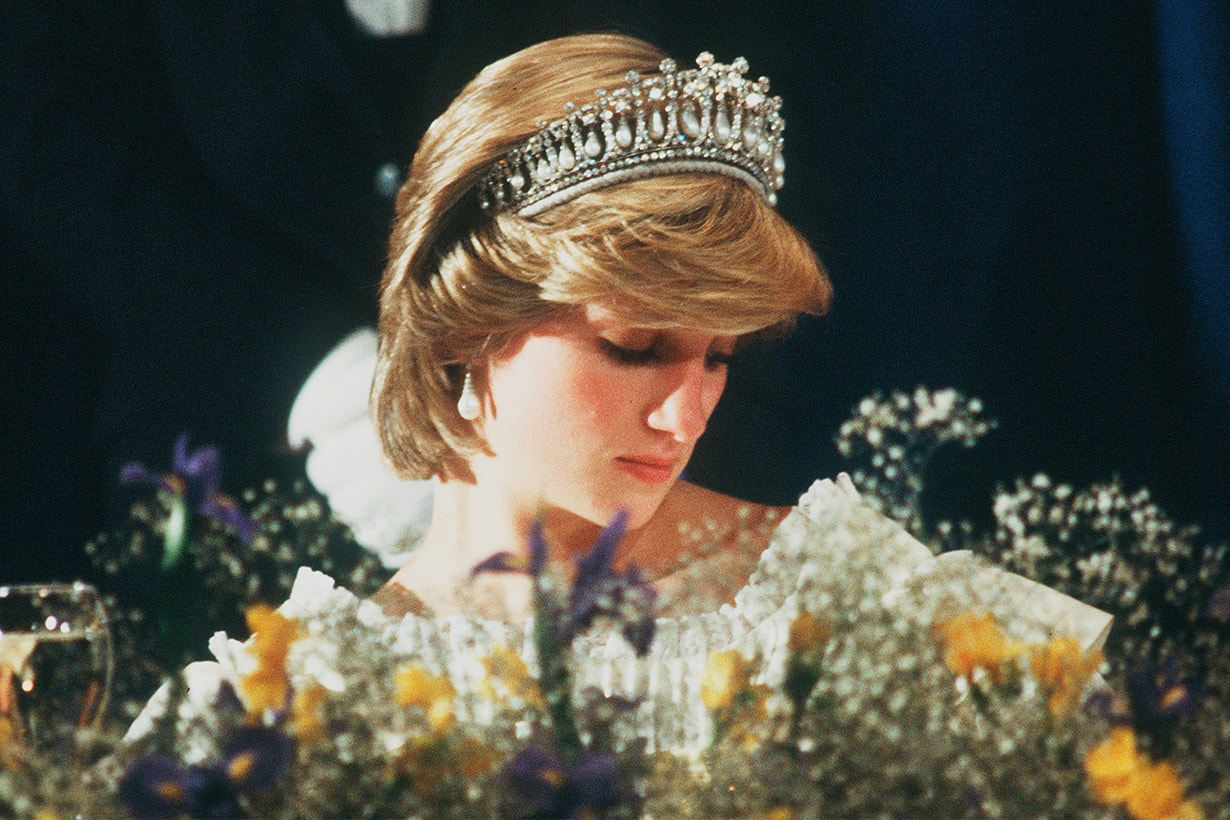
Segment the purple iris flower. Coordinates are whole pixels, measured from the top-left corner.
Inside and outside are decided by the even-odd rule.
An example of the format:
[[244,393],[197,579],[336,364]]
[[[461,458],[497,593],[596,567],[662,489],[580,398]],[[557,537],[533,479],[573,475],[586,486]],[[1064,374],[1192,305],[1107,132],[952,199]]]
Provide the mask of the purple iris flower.
[[599,535],[589,553],[580,558],[564,615],[563,633],[565,641],[584,631],[597,617],[609,617],[622,625],[622,632],[639,656],[647,652],[654,633],[653,607],[657,593],[643,578],[639,568],[632,566],[622,573],[612,569],[616,548],[626,531],[627,511],[621,509]]
[[503,773],[509,786],[523,802],[528,815],[548,817],[573,817],[606,810],[617,804],[620,798],[616,763],[613,756],[605,754],[588,754],[574,766],[568,769],[556,749],[532,744],[522,749],[506,764]]
[[540,519],[535,521],[528,538],[529,554],[529,573],[535,577],[540,577],[546,567],[549,556],[549,547],[546,540],[543,523]]
[[[565,645],[586,629],[599,617],[608,617],[622,625],[622,633],[640,657],[646,654],[653,638],[655,627],[653,614],[656,592],[644,579],[639,569],[633,566],[620,573],[612,569],[617,547],[626,532],[628,513],[622,508],[600,532],[589,552],[578,559],[566,606],[554,605],[549,613],[560,619],[555,623],[560,643]],[[509,552],[496,553],[474,566],[471,575],[487,572],[516,572],[539,578],[546,567],[549,551],[541,523],[535,521],[528,538],[528,562]]]
[[1148,736],[1154,745],[1155,754],[1164,755],[1168,753],[1180,720],[1195,715],[1200,705],[1200,693],[1195,683],[1190,680],[1181,678],[1177,661],[1171,659],[1158,666],[1151,665],[1129,672],[1124,682],[1131,714],[1112,713],[1109,716],[1113,722],[1130,723],[1139,735]]
[[530,574],[528,566],[522,558],[508,551],[502,551],[493,554],[477,564],[471,570],[471,577],[487,572],[500,573],[513,573]]
[[135,760],[124,773],[119,783],[119,795],[134,817],[157,819],[162,818],[191,817],[228,818],[240,816],[235,788],[217,767],[205,766],[185,766],[165,756],[151,755]]
[[188,814],[194,803],[200,780],[192,770],[165,756],[151,755],[135,760],[124,773],[119,783],[119,795],[133,816],[144,818],[172,818]]
[[599,534],[588,554],[580,558],[577,563],[577,571],[573,589],[598,582],[609,574],[615,556],[616,550],[626,531],[628,511],[621,508]]
[[609,754],[592,754],[583,758],[569,773],[570,796],[576,801],[576,806],[594,812],[600,812],[616,805],[620,799],[617,768],[615,757]]
[[192,512],[215,521],[235,532],[245,545],[249,545],[259,529],[258,524],[238,508],[233,499],[220,492],[221,457],[217,449],[211,445],[189,450],[187,434],[181,434],[175,441],[171,473],[163,474],[155,473],[139,462],[128,463],[121,469],[119,479],[121,484],[130,485],[134,484],[154,486],[179,496]]
[[271,788],[290,768],[294,754],[294,743],[285,732],[273,727],[258,726],[237,728],[227,745],[221,768],[239,792],[246,794],[256,794]]
[[239,793],[234,784],[220,767],[215,765],[198,767],[203,779],[198,795],[197,811],[192,816],[208,820],[227,820],[243,817],[238,798]]
[[1173,658],[1159,666],[1134,671],[1127,675],[1126,688],[1134,719],[1139,726],[1146,728],[1154,722],[1171,718],[1189,717],[1195,714],[1199,704],[1199,694],[1192,682],[1180,678],[1178,663]]
[[166,756],[150,755],[135,760],[122,775],[118,793],[132,815],[141,818],[231,818],[240,816],[239,794],[259,794],[271,787],[289,770],[293,756],[293,743],[285,733],[272,727],[241,727],[232,735],[220,764],[186,766]]
[[497,552],[475,565],[471,571],[471,577],[486,572],[525,574],[535,578],[540,577],[546,567],[549,551],[541,521],[535,521],[528,536],[528,561],[519,556],[507,551]]
[[558,814],[558,808],[563,802],[567,779],[563,761],[553,749],[545,749],[535,744],[522,749],[505,765],[503,774],[510,787],[522,800],[528,814],[550,816]]

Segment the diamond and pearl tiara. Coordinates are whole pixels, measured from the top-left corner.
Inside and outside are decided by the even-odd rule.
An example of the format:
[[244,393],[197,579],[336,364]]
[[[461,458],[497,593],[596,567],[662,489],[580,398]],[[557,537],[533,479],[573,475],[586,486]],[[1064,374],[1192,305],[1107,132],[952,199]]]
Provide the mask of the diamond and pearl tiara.
[[747,61],[740,57],[730,64],[716,63],[708,51],[697,56],[697,69],[678,70],[673,59],[662,60],[661,74],[645,78],[633,70],[626,75],[627,85],[611,91],[599,88],[596,101],[579,107],[569,102],[565,117],[541,125],[538,133],[522,142],[494,164],[477,186],[482,210],[489,212],[512,211],[528,218],[594,190],[630,180],[686,172],[716,173],[742,180],[760,192],[769,205],[776,205],[776,191],[782,187],[784,167],[782,152],[784,121],[779,113],[781,98],[768,96],[769,79],[747,80]]

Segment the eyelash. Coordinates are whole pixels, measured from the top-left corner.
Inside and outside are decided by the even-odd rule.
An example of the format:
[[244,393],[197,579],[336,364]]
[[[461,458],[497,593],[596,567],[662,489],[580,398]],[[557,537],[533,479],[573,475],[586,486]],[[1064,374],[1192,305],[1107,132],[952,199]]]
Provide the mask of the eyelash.
[[[604,352],[613,360],[620,364],[627,365],[646,365],[660,360],[657,343],[645,349],[628,348],[618,345],[605,338],[599,337]],[[706,357],[706,365],[712,369],[727,366],[732,362],[733,356],[717,351],[709,351]]]

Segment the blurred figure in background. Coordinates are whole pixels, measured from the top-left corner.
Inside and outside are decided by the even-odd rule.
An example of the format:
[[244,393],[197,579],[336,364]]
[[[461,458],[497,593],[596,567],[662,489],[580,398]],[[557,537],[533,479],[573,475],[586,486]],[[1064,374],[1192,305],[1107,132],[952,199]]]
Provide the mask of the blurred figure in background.
[[490,58],[557,31],[613,26],[620,3],[537,3],[525,8],[504,3],[437,0],[310,0],[304,3],[258,2],[225,7],[213,3],[131,0],[117,4],[13,3],[0,12],[0,62],[6,79],[0,97],[0,237],[4,268],[6,401],[12,464],[5,472],[3,516],[7,532],[0,562],[0,579],[74,577],[86,571],[82,546],[122,504],[113,488],[121,463],[168,464],[171,443],[181,431],[221,449],[228,491],[297,474],[297,463],[284,449],[284,430],[291,402],[307,374],[334,344],[356,326],[372,323],[394,194],[421,131],[457,88]]

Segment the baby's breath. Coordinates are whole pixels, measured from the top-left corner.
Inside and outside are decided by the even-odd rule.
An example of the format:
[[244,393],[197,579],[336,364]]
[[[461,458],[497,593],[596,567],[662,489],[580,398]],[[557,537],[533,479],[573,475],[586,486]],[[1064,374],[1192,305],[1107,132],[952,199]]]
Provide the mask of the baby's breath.
[[[954,389],[932,391],[920,387],[911,393],[895,391],[887,396],[876,394],[859,401],[854,414],[839,427],[836,444],[841,455],[852,461],[852,478],[867,497],[914,534],[923,536],[923,522],[919,504],[928,465],[937,451],[951,443],[971,448],[997,425],[983,415],[981,400],[966,397]],[[942,535],[955,536],[952,523],[944,524]]]

